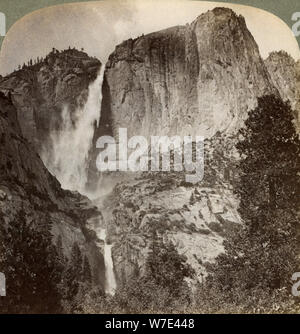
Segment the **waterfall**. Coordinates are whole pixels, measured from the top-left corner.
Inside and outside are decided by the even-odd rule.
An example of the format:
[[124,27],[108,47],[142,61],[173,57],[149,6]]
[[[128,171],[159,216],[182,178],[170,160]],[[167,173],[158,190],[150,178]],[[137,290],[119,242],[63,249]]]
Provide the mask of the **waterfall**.
[[70,190],[76,190],[86,195],[86,189],[88,166],[88,155],[92,144],[95,122],[99,122],[102,97],[102,85],[104,73],[104,66],[101,66],[101,69],[95,81],[90,84],[88,91],[88,97],[84,107],[78,107],[73,113],[67,105],[63,106],[62,114],[62,123],[61,128],[57,131],[53,131],[50,136],[51,147],[45,147],[42,154],[42,159],[50,172],[60,181],[62,188]]
[[98,238],[104,242],[104,252],[105,272],[105,292],[108,294],[113,295],[115,294],[116,286],[117,286],[114,271],[114,269],[112,257],[112,251],[111,253],[112,246],[111,244],[107,244],[106,239],[106,230],[102,228],[98,228],[96,231]]
[[[101,66],[101,69],[95,81],[89,85],[87,101],[83,107],[78,107],[75,111],[71,111],[67,104],[63,107],[61,116],[62,122],[60,129],[51,133],[50,138],[50,147],[45,147],[42,154],[42,159],[49,171],[60,181],[62,188],[70,190],[75,190],[83,194],[90,196],[91,194],[87,193],[86,188],[89,161],[88,160],[89,154],[92,144],[94,133],[94,128],[95,122],[99,122],[101,113],[102,91],[102,86],[105,66]],[[112,245],[106,243],[106,230],[101,228],[95,228],[98,238],[104,242],[105,278],[105,289],[108,294],[114,295],[116,288],[116,282],[113,265],[112,254]]]

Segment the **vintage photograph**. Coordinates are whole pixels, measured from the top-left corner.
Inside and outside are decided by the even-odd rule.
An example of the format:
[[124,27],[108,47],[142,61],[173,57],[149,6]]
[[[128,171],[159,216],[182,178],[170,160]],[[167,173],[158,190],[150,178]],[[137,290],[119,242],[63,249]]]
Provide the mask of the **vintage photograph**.
[[219,314],[300,313],[300,49],[291,28],[274,14],[254,7],[225,3],[182,0],[107,0],[63,4],[36,10],[17,21],[6,33],[0,54],[0,314]]

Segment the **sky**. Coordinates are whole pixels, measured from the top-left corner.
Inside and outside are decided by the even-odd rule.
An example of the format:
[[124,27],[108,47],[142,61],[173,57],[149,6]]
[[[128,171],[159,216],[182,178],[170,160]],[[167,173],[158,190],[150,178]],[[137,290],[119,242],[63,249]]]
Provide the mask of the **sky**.
[[279,18],[268,12],[252,7],[219,3],[185,0],[109,0],[84,3],[66,4],[39,10],[25,16],[13,25],[5,37],[0,54],[0,74],[6,75],[28,60],[46,56],[54,47],[59,50],[66,49],[70,46],[85,50],[91,56],[96,56],[103,64],[118,44],[124,40],[177,25],[184,25],[191,22],[199,15],[218,6],[231,8],[237,13],[245,17],[248,28],[254,37],[260,49],[262,57],[266,58],[271,51],[285,50],[296,59],[300,59],[300,53],[298,44],[290,28]]

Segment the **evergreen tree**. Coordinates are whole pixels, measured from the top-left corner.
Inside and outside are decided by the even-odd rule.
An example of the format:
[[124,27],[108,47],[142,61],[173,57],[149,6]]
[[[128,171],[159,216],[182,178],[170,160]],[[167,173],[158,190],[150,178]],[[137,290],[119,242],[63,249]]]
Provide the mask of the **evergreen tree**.
[[56,247],[59,260],[62,266],[65,267],[66,262],[66,258],[64,254],[63,248],[62,239],[61,235],[59,235],[56,242]]
[[83,265],[83,277],[82,279],[84,283],[90,284],[92,281],[92,276],[90,264],[88,259],[86,255],[84,258]]
[[144,274],[140,275],[137,265],[135,268],[133,276],[122,286],[118,290],[115,299],[117,306],[121,308],[122,312],[155,312],[163,310],[163,312],[184,309],[190,302],[190,292],[184,278],[193,276],[194,272],[190,266],[186,263],[186,258],[178,253],[172,242],[164,242],[161,236],[156,233],[155,229],[153,229],[153,235],[149,251],[146,262],[146,269]]
[[57,260],[57,254],[55,248],[51,243],[51,235],[47,231],[39,232],[33,224],[28,224],[26,220],[26,216],[25,212],[21,210],[13,224],[5,228],[1,222],[1,246],[0,268],[5,273],[7,281],[7,297],[1,299],[2,312],[13,313],[55,313],[61,311],[60,303],[61,297],[58,286],[61,280],[62,269]]
[[80,249],[77,242],[74,242],[71,253],[71,265],[76,273],[76,278],[80,279],[82,272],[82,265],[83,261]]
[[184,279],[187,277],[192,277],[194,273],[192,269],[186,262],[186,258],[178,253],[173,243],[169,242],[164,242],[161,236],[159,236],[154,232],[152,243],[150,247],[150,251],[147,258],[146,265],[146,274],[149,279],[153,279],[156,284],[162,287],[167,289],[171,288],[173,296],[180,294],[185,283]]
[[67,269],[64,275],[64,284],[66,288],[65,295],[65,299],[71,301],[78,292],[79,288],[79,282],[81,282],[82,278],[82,257],[80,249],[77,243],[75,241],[72,247],[71,254],[71,255]]
[[236,232],[225,244],[226,254],[219,256],[208,282],[218,288],[229,302],[244,302],[248,298],[258,300],[264,295],[268,303],[271,294],[284,288],[289,290],[290,279],[293,273],[299,269],[299,228],[300,184],[298,172],[300,165],[300,142],[293,123],[293,113],[289,105],[273,95],[259,98],[257,108],[250,113],[244,127],[240,132],[240,141],[236,147],[241,155],[240,168],[240,178],[235,190],[240,198],[239,212],[244,223],[244,227],[238,228]]

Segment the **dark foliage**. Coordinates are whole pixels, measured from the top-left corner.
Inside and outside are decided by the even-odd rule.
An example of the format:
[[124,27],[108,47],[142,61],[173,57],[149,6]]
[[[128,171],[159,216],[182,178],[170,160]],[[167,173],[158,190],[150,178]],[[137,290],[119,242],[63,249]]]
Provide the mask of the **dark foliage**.
[[61,312],[60,302],[61,298],[60,293],[57,287],[61,280],[62,268],[59,263],[58,259],[58,255],[55,248],[51,243],[51,234],[47,231],[40,232],[35,224],[26,222],[26,212],[20,211],[12,226],[5,227],[4,222],[0,222],[1,234],[0,247],[1,251],[0,264],[1,271],[6,275],[7,289],[7,296],[0,299],[1,313],[56,313]]
[[289,104],[274,96],[265,96],[258,99],[258,107],[250,113],[244,127],[240,132],[240,140],[236,147],[241,155],[240,166],[240,180],[235,186],[235,190],[240,198],[240,206],[239,211],[244,223],[225,243],[226,253],[218,257],[216,265],[211,268],[211,273],[206,284],[206,290],[214,291],[216,308],[223,309],[225,304],[246,309],[260,307],[273,312],[280,303],[287,304],[294,303],[291,293],[290,280],[293,273],[299,270],[299,225],[300,189],[299,171],[300,163],[300,141],[293,124],[293,115]]

